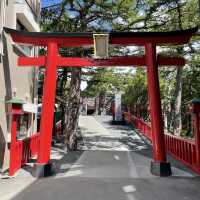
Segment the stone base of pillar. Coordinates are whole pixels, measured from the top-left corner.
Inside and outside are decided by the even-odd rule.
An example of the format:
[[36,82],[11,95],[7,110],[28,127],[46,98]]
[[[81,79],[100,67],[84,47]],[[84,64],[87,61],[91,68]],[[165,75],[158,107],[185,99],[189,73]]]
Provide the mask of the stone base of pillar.
[[171,167],[170,163],[168,162],[164,162],[152,161],[151,164],[151,173],[154,175],[163,177],[170,176],[172,174]]
[[113,120],[112,123],[112,125],[126,125],[126,122],[124,121],[117,121]]
[[53,175],[55,172],[55,165],[52,163],[50,163],[44,164],[37,163],[35,164],[34,165],[32,173],[33,176],[38,178],[43,177],[47,177]]

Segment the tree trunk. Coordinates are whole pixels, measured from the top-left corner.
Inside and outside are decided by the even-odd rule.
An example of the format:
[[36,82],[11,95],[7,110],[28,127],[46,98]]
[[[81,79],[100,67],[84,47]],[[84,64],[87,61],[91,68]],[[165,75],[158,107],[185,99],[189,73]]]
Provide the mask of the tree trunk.
[[[175,100],[172,112],[173,113],[172,117],[172,121],[171,121],[173,129],[173,133],[178,136],[182,135],[181,134],[182,126],[181,106],[182,100],[182,78],[183,68],[179,67],[178,67],[176,72],[176,82],[175,95]],[[178,16],[178,25],[180,30],[182,30],[182,16],[181,9],[180,0],[176,0]],[[183,52],[183,47],[181,47],[177,49],[179,54],[182,54]]]
[[69,93],[66,105],[65,120],[65,127],[64,132],[65,138],[64,142],[66,147],[68,151],[76,150],[77,148],[77,133],[79,114],[80,98],[80,94],[81,74],[81,69],[79,68],[75,68],[74,70],[73,68],[72,72],[70,84]]
[[180,136],[182,128],[181,110],[182,94],[182,74],[183,70],[180,66],[179,68],[177,68],[176,78],[176,82],[175,95],[174,93],[175,100],[173,106],[171,122],[171,126],[174,134],[178,136]]
[[[64,135],[65,125],[65,114],[66,112],[65,111],[66,105],[62,100],[61,105],[61,135]],[[60,85],[61,89],[61,96],[64,96],[65,95],[65,91],[66,87],[67,79],[68,72],[66,68],[64,68],[63,73],[62,79],[61,82],[61,87]]]

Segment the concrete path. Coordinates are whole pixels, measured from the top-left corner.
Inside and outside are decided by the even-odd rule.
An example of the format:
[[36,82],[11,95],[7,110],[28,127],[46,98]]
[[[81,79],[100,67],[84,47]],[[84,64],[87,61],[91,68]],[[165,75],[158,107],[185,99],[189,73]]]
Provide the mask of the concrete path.
[[143,149],[147,148],[146,144],[136,132],[129,127],[127,126],[113,126],[111,123],[111,117],[107,116],[95,116],[97,117],[89,116],[81,116],[79,122],[79,126],[80,126],[83,138],[83,142],[79,148],[83,150],[102,150],[123,151],[136,150]]
[[[119,154],[123,154],[122,156],[124,159],[127,158],[127,160],[122,162],[122,168],[125,169],[126,162],[131,166],[129,172],[133,177],[139,177],[143,178],[152,177],[149,171],[149,167],[152,157],[152,150],[150,142],[131,127],[129,126],[116,125],[112,125],[110,116],[82,116],[79,121],[79,125],[83,136],[83,143],[78,145],[80,150],[92,150],[97,152],[86,152],[89,154],[95,154],[99,151],[101,152],[98,154],[104,154],[103,158],[107,157],[111,154],[113,158],[119,161],[120,159]],[[169,159],[172,164],[172,168],[173,176],[184,176],[191,177],[195,175],[179,162],[169,157]],[[102,151],[112,151],[110,152],[104,152]],[[95,161],[98,162],[98,160]]]
[[[73,152],[65,154],[61,149],[53,149],[54,156],[51,158],[57,163],[57,172],[54,177],[39,179],[37,180],[29,176],[23,177],[22,175],[12,179],[4,180],[0,180],[0,200],[12,199],[17,200],[33,200],[37,199],[46,200],[136,200],[170,200],[174,199],[179,200],[200,200],[200,178],[191,173],[186,167],[170,158],[173,165],[173,176],[166,178],[156,177],[150,174],[149,169],[151,158],[151,147],[146,140],[139,135],[131,127],[125,126],[117,126],[110,123],[111,118],[106,116],[92,117],[94,116],[85,116],[80,118],[80,126],[83,138],[83,141],[78,144],[79,151]],[[21,187],[21,191],[17,188]],[[13,192],[17,190],[19,192]]]

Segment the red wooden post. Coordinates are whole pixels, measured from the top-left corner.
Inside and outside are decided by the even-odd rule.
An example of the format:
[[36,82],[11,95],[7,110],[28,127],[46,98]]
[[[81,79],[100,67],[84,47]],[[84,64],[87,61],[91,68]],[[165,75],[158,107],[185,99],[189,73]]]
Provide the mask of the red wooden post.
[[158,70],[156,55],[156,45],[151,43],[145,44],[147,70],[148,92],[150,108],[151,125],[152,131],[153,154],[154,161],[152,161],[151,166],[151,172],[156,175],[163,176],[167,176],[171,175],[171,170],[170,163],[166,163],[166,155],[164,138],[164,134],[162,118],[161,106],[160,93],[159,83]]
[[16,144],[17,130],[17,115],[15,114],[14,113],[12,117],[11,132],[11,146],[12,144],[15,145]]
[[57,70],[58,48],[57,43],[50,42],[48,45],[47,57],[46,62],[46,67],[43,92],[42,106],[42,110],[40,128],[40,141],[38,159],[36,164],[35,167],[34,175],[38,177],[42,176],[46,176],[50,174],[51,172],[51,164],[49,163],[51,147],[52,131],[53,126],[54,108],[55,98],[56,82]]
[[194,98],[190,103],[189,108],[190,110],[193,114],[193,124],[195,140],[195,144],[196,158],[196,166],[200,171],[200,115],[199,117],[200,113],[200,99],[198,99]]
[[194,128],[195,138],[196,154],[196,158],[197,166],[200,170],[200,127],[199,129],[200,125],[199,113],[198,112],[194,114]]
[[16,171],[21,167],[21,158],[20,158],[22,155],[21,146],[17,141],[17,116],[19,116],[23,114],[22,107],[21,103],[17,102],[16,104],[16,100],[13,99],[6,102],[11,104],[11,108],[10,113],[12,118],[11,127],[11,135],[10,152],[10,161],[9,172],[9,176],[13,176]]
[[11,131],[11,137],[10,152],[10,161],[9,172],[9,176],[13,176],[15,172],[16,168],[15,166],[16,166],[15,160],[16,156],[18,156],[15,152],[16,139],[17,123],[17,115],[15,114],[12,115]]

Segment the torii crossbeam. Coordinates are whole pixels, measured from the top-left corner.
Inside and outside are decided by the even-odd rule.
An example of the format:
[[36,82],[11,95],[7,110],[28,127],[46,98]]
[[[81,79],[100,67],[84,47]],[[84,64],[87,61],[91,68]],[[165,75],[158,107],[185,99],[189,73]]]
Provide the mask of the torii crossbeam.
[[112,57],[108,59],[76,58],[74,57],[61,57],[59,54],[59,47],[87,47],[93,45],[93,33],[48,33],[28,32],[18,31],[6,28],[5,27],[5,32],[11,35],[14,42],[19,43],[28,44],[36,46],[47,46],[47,55],[35,58],[25,57],[18,57],[18,66],[45,66],[45,74],[43,95],[42,104],[42,111],[40,129],[40,143],[38,159],[35,165],[35,177],[45,176],[51,168],[49,161],[50,157],[51,142],[53,122],[55,95],[56,85],[57,67],[86,67],[93,66],[97,67],[126,66],[147,66],[148,95],[149,97],[152,133],[153,153],[153,160],[151,163],[151,172],[156,175],[163,176],[167,176],[171,175],[171,170],[170,163],[166,161],[166,156],[163,125],[161,107],[159,82],[158,73],[158,65],[170,66],[173,65],[182,66],[186,63],[183,57],[166,57],[156,54],[156,45],[178,45],[188,43],[193,33],[197,31],[197,28],[180,31],[168,32],[109,32],[109,45],[127,46],[136,45],[145,47],[145,56],[139,56]]

